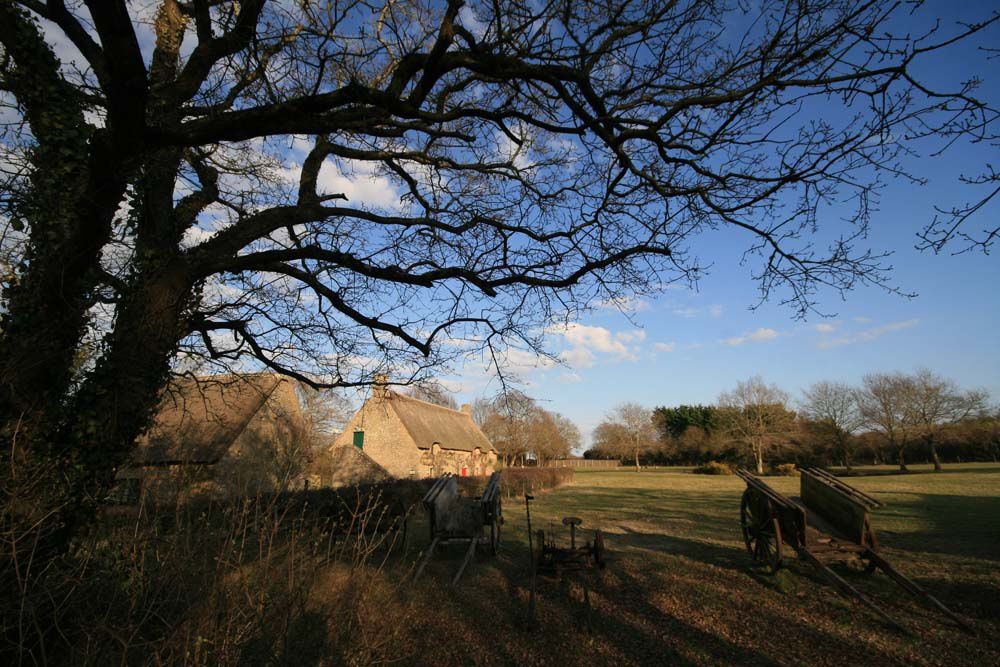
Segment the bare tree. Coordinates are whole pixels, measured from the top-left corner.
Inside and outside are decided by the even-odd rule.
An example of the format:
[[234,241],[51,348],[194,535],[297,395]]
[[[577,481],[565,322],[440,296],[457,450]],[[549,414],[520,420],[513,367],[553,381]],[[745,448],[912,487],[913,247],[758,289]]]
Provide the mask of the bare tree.
[[901,373],[874,373],[864,376],[862,389],[858,394],[858,402],[860,413],[866,425],[880,432],[884,437],[890,449],[896,456],[901,471],[907,471],[905,452],[908,439],[909,399],[908,395],[913,391],[912,379]]
[[535,425],[539,419],[541,411],[534,399],[519,391],[512,390],[503,392],[490,401],[490,408],[481,425],[484,432],[497,449],[503,466],[512,465],[519,460],[523,464],[528,454],[532,449],[532,438]]
[[851,386],[839,382],[822,381],[814,384],[804,392],[801,413],[820,427],[821,433],[833,446],[837,454],[841,457],[848,472],[851,472],[851,461],[853,450],[853,436],[864,423],[857,401],[857,391]]
[[458,410],[459,406],[455,399],[441,384],[429,381],[425,381],[411,387],[405,392],[410,396],[437,405],[449,408],[454,410]]
[[608,413],[601,424],[595,429],[594,440],[598,446],[609,451],[617,452],[622,458],[632,458],[637,472],[641,471],[640,456],[654,447],[657,441],[657,435],[651,410],[637,403],[626,402],[617,406]]
[[749,448],[758,473],[763,473],[765,452],[782,438],[786,438],[793,427],[795,415],[786,408],[789,401],[788,394],[775,385],[766,384],[761,377],[755,376],[746,381],[740,381],[732,391],[721,393],[718,404],[727,411],[726,418],[731,434]]
[[970,417],[980,416],[986,412],[988,401],[988,393],[980,390],[962,392],[954,382],[927,369],[919,369],[909,380],[909,390],[906,394],[907,404],[906,409],[908,422],[928,446],[936,471],[943,470],[936,446],[936,441],[939,431],[946,425],[960,422]]
[[307,386],[300,385],[298,396],[302,411],[303,417],[313,440],[319,443],[327,442],[335,435],[341,432],[355,412],[355,406],[342,394],[332,389],[313,389]]
[[[549,3],[394,0],[386,3],[164,0],[148,14],[145,3],[8,1],[0,3],[0,96],[4,105],[2,197],[6,259],[0,340],[0,425],[29,474],[4,474],[7,495],[35,513],[25,519],[55,551],[66,550],[77,527],[89,518],[146,425],[169,372],[197,357],[236,369],[269,368],[318,387],[364,385],[391,363],[394,377],[422,378],[441,364],[479,350],[499,359],[507,345],[540,352],[545,325],[598,299],[619,298],[698,275],[702,264],[685,250],[702,231],[724,229],[743,238],[763,299],[775,294],[801,314],[814,307],[820,287],[842,292],[867,282],[890,288],[882,252],[863,246],[881,175],[906,176],[898,158],[919,148],[994,138],[995,109],[973,95],[976,82],[958,72],[944,91],[919,78],[920,66],[954,43],[988,37],[1000,17],[912,35],[910,7],[892,2],[829,0],[741,4],[612,0]],[[823,205],[850,199],[858,204],[853,214],[819,219]],[[45,498],[27,498],[22,481],[42,479]],[[90,341],[100,341],[90,363],[78,365],[78,351]],[[56,44],[74,52],[65,65],[53,55]],[[810,235],[819,228],[832,245],[816,247]]]
[[577,450],[582,445],[582,435],[577,425],[569,418],[559,413],[548,412],[554,423],[556,432],[561,443],[560,456],[568,456],[573,450]]
[[596,426],[592,434],[592,446],[590,450],[595,458],[616,459],[622,461],[626,460],[629,454],[627,446],[627,434],[622,424],[603,421]]

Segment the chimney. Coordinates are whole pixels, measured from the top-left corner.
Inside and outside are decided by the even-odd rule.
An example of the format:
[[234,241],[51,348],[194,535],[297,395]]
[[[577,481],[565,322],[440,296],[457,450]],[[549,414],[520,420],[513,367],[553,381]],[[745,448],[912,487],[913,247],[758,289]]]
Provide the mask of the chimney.
[[372,397],[379,400],[386,400],[389,395],[388,383],[389,379],[387,374],[378,374],[373,377]]
[[472,414],[472,405],[468,403],[465,403],[460,406],[460,411],[471,416]]

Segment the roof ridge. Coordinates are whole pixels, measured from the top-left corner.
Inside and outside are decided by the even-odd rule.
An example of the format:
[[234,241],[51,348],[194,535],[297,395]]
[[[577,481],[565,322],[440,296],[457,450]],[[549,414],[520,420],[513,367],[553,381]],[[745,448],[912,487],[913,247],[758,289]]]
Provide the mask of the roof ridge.
[[444,410],[460,415],[467,416],[471,418],[470,414],[459,409],[452,408],[420,399],[416,397],[394,391],[390,391],[393,398],[401,398]]

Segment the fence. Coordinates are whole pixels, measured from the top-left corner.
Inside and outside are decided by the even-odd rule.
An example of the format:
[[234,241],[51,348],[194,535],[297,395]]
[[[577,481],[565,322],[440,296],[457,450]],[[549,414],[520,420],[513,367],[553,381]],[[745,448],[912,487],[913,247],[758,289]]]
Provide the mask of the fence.
[[555,459],[547,463],[547,467],[579,468],[580,469],[608,469],[620,467],[621,463],[619,460],[583,459],[570,458],[572,459]]

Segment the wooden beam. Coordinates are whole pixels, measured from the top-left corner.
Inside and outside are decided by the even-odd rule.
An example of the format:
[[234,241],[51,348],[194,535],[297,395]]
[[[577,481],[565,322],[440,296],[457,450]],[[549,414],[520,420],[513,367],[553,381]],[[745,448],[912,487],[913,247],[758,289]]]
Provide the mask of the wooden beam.
[[798,550],[800,557],[818,568],[845,597],[860,602],[874,611],[889,625],[906,634],[911,634],[908,629],[901,625],[879,607],[869,598],[848,583],[807,549],[803,548]]
[[964,630],[975,637],[976,633],[974,628],[958,616],[932,595],[923,589],[913,581],[898,571],[875,551],[869,551],[864,555],[873,563],[898,584],[913,595],[926,601],[946,615]]
[[469,547],[461,564],[459,569],[451,582],[452,586],[456,586],[458,582],[475,552],[477,541],[476,537],[469,540]]
[[439,538],[434,538],[428,547],[420,562],[414,575],[413,582],[415,583],[422,574],[427,563],[430,559],[439,542]]

